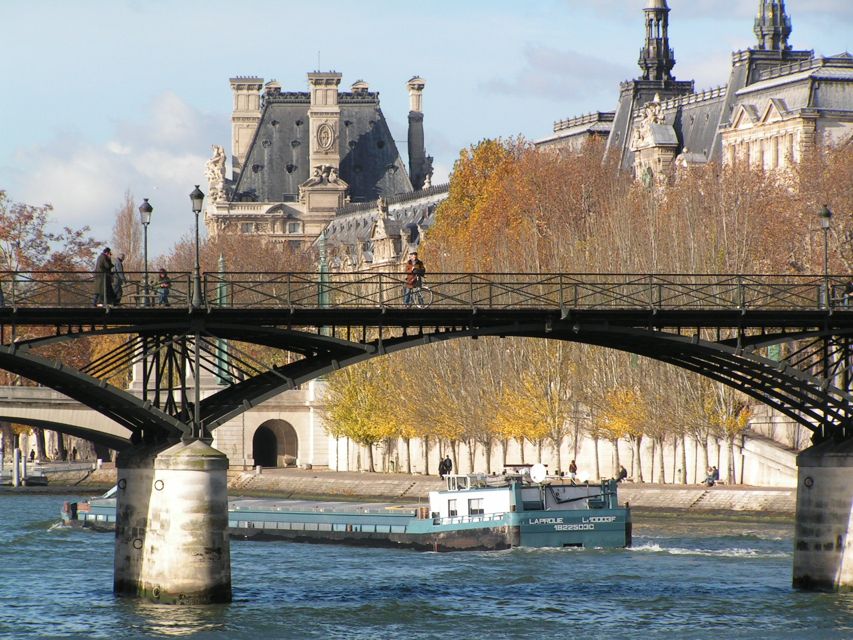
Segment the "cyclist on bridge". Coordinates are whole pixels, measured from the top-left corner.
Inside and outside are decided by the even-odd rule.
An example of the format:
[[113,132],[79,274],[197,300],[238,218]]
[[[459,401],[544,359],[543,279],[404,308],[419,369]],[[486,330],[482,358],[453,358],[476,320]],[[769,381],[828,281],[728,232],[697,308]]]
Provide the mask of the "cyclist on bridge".
[[422,279],[426,272],[424,264],[418,257],[417,252],[411,252],[409,259],[406,264],[406,288],[404,296],[404,304],[408,305],[412,304],[413,290],[422,286]]

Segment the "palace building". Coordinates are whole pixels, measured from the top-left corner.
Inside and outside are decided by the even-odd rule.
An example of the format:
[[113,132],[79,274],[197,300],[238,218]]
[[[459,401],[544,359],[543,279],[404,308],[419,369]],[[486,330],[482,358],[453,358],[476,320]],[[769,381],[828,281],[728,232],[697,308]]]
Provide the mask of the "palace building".
[[235,77],[230,80],[233,98],[230,176],[226,175],[226,153],[222,146],[213,145],[213,156],[207,165],[208,199],[205,220],[210,236],[221,233],[262,234],[275,241],[307,246],[321,237],[347,259],[351,269],[370,261],[376,220],[402,212],[402,219],[383,225],[399,237],[399,230],[407,224],[411,240],[413,226],[425,225],[447,189],[431,187],[432,159],[425,151],[422,102],[425,80],[416,76],[407,81],[410,103],[408,118],[408,171],[380,107],[379,95],[365,81],[356,81],[347,93],[338,89],[343,76],[336,72],[312,72],[307,75],[309,92],[284,91],[279,83],[255,77]]
[[643,12],[645,42],[639,57],[640,77],[621,83],[616,109],[555,122],[553,135],[536,143],[540,149],[575,151],[589,140],[605,140],[607,153],[618,154],[621,166],[645,181],[665,179],[676,165],[743,162],[772,171],[798,162],[808,150],[819,144],[848,144],[853,136],[853,56],[846,52],[832,57],[816,57],[813,51],[795,50],[788,43],[793,28],[783,0],[760,0],[754,26],[757,43],[746,50],[734,52],[727,86],[696,92],[693,80],[677,80],[673,73],[676,60],[669,42],[670,10],[665,0],[648,0]]

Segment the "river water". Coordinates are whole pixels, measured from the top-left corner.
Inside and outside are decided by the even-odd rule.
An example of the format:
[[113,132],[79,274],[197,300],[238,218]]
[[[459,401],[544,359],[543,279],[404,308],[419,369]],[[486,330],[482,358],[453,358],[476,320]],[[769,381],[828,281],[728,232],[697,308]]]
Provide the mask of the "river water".
[[737,638],[853,638],[853,595],[800,593],[791,589],[792,522],[688,515],[650,517],[635,513],[634,546],[631,550],[522,550],[444,554],[275,542],[232,541],[233,604],[204,607],[163,607],[112,596],[113,535],[55,527],[62,501],[79,497],[1,492],[0,501],[0,638],[223,638],[232,639],[323,638],[372,639],[577,638],[705,638],[717,640]]

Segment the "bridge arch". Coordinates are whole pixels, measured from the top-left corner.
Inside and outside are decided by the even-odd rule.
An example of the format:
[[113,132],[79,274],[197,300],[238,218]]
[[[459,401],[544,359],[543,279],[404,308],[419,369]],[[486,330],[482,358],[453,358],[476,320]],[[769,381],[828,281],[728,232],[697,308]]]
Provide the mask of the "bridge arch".
[[252,441],[253,458],[255,466],[270,467],[284,467],[294,465],[299,455],[299,440],[296,431],[292,425],[286,421],[278,419],[264,421],[255,431]]

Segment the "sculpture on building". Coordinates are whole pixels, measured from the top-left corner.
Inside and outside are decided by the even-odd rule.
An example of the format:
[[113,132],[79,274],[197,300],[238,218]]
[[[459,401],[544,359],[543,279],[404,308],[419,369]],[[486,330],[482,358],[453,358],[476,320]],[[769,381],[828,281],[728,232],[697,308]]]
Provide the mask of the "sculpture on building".
[[301,185],[303,187],[309,187],[324,184],[340,184],[341,182],[338,174],[338,170],[336,166],[325,164],[315,166],[312,177]]
[[633,147],[636,148],[647,143],[651,143],[654,137],[652,130],[654,125],[664,124],[665,120],[659,94],[655,95],[654,99],[643,107],[643,114],[642,119],[634,132]]
[[205,173],[208,181],[208,190],[210,202],[219,202],[226,199],[225,178],[225,170],[226,156],[224,148],[219,145],[212,145],[213,153],[213,157],[207,161]]

